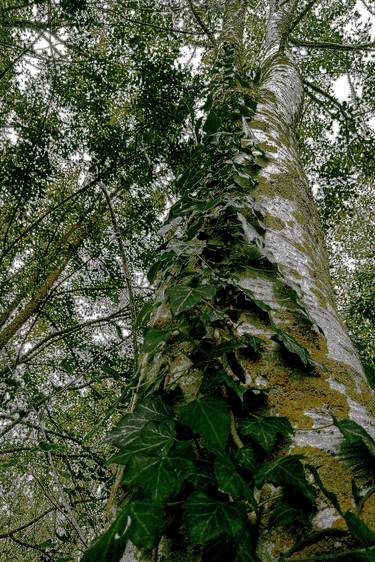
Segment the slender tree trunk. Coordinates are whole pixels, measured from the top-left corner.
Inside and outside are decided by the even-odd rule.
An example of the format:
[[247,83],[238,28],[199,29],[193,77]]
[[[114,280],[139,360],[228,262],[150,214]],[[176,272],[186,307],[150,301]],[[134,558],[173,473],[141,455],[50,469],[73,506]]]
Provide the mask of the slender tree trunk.
[[[236,349],[225,366],[231,376],[245,385],[268,390],[268,410],[271,415],[288,417],[296,431],[288,452],[304,455],[308,463],[318,467],[322,482],[336,493],[344,510],[352,509],[351,473],[337,457],[340,433],[332,423],[332,414],[339,419],[348,418],[360,424],[372,435],[375,430],[373,395],[366,382],[360,362],[335,309],[323,236],[315,204],[301,164],[294,126],[299,114],[303,95],[301,78],[290,54],[285,48],[294,3],[271,0],[269,17],[264,42],[256,112],[251,120],[243,119],[244,137],[242,142],[255,145],[262,153],[257,183],[251,198],[239,190],[242,208],[237,214],[244,238],[251,247],[256,239],[253,223],[248,217],[261,216],[264,229],[262,253],[275,269],[240,265],[232,270],[232,278],[237,280],[238,285],[252,294],[254,300],[267,305],[268,316],[256,307],[244,308],[239,318],[233,320],[231,328],[235,337],[254,336],[262,340],[263,350],[258,358],[252,357]],[[194,363],[194,342],[186,340],[175,345],[168,343],[154,355],[141,357],[141,385],[152,385],[161,375],[169,385],[175,382],[188,402],[199,397],[202,372]],[[260,523],[258,554],[262,562],[272,562],[296,542],[296,534],[284,529],[268,530],[269,514],[267,500],[273,491],[263,489],[265,506]],[[170,276],[160,276],[156,296],[159,305],[150,323],[154,328],[163,329],[174,320],[165,291],[178,281]],[[342,526],[343,520],[321,496],[318,502],[318,511],[313,520],[314,530]],[[291,364],[287,345],[282,339],[283,332],[308,352],[310,359],[305,362],[314,367],[312,375],[306,376],[302,367]],[[336,537],[330,544],[326,539],[303,551],[305,555],[319,552],[323,548],[342,550],[342,545]],[[363,506],[362,515],[371,528],[375,528],[375,494]],[[130,546],[122,560],[152,560],[139,553],[135,554]],[[215,325],[211,332],[219,343],[223,335]],[[194,561],[198,559],[189,552],[177,560]]]

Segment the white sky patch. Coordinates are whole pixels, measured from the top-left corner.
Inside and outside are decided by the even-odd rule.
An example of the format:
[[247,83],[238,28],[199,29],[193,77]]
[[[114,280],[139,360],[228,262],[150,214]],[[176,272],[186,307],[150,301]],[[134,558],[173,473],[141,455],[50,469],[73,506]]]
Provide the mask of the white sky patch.
[[340,102],[347,101],[349,100],[350,96],[350,89],[347,76],[346,75],[342,75],[334,82],[333,87],[335,95]]
[[[362,0],[357,0],[356,4],[355,9],[360,13],[362,21],[365,21],[370,20],[372,25],[371,33],[372,37],[372,41],[373,40],[375,39],[375,17],[369,12],[365,6],[361,1]],[[375,12],[375,5],[371,5],[373,4],[372,0],[367,0],[367,2],[374,10]]]

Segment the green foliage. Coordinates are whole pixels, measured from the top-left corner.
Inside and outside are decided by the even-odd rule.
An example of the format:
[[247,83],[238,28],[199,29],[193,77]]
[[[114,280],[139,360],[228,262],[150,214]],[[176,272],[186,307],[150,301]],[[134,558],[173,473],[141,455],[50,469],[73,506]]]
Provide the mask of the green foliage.
[[245,421],[241,423],[240,430],[243,435],[251,436],[262,449],[268,454],[272,453],[275,447],[279,435],[286,436],[293,433],[293,429],[288,419],[284,417],[265,417],[258,420],[252,421]]
[[277,329],[274,339],[278,341],[284,346],[286,350],[294,356],[297,356],[304,367],[310,367],[314,368],[318,367],[318,363],[312,359],[307,349],[299,344],[294,338],[285,332],[281,330]]
[[187,498],[184,507],[184,523],[188,535],[193,545],[203,545],[224,535],[226,535],[234,541],[239,541],[242,534],[246,534],[246,513],[244,509],[240,504],[233,502],[231,503],[217,500],[208,496],[203,492],[198,492]]
[[137,546],[149,549],[153,548],[156,544],[159,535],[165,525],[165,515],[163,510],[160,505],[149,500],[145,499],[140,499],[124,506],[116,520],[110,527],[85,553],[80,562],[102,562],[106,561],[117,562],[121,559],[127,540],[131,540]]
[[80,562],[118,562],[120,559],[125,548],[128,538],[126,532],[127,523],[129,518],[129,510],[126,505],[116,519],[104,534],[96,541],[89,548],[84,554]]
[[339,421],[334,417],[334,422],[340,431],[343,437],[343,442],[341,446],[341,453],[343,458],[351,467],[357,476],[366,476],[370,474],[374,477],[375,469],[375,442],[365,429],[355,422],[351,420],[343,420]]
[[245,498],[248,500],[255,502],[245,481],[237,471],[235,466],[228,455],[222,454],[217,456],[214,462],[214,474],[217,482],[218,488],[220,491],[225,493],[234,498]]
[[197,288],[187,287],[182,285],[178,285],[166,290],[166,294],[170,303],[173,313],[177,315],[191,309],[203,300],[211,299],[215,296],[216,288],[211,285],[203,285]]
[[193,432],[198,434],[203,437],[206,447],[214,452],[218,449],[224,449],[229,436],[230,421],[230,417],[227,403],[221,398],[209,396],[196,400],[181,408],[179,412],[181,423],[191,428]]
[[138,455],[133,454],[127,466],[124,478],[124,483],[129,486],[135,486],[140,488],[155,501],[163,503],[169,496],[174,495],[179,491],[183,482],[184,458],[179,464],[177,456],[171,456],[167,454],[155,457]]
[[293,486],[305,496],[309,500],[313,502],[315,497],[313,489],[306,479],[306,477],[303,465],[301,461],[302,457],[299,455],[289,455],[280,458],[273,462],[263,464],[256,473],[255,479],[256,487],[261,488],[266,481],[276,486]]

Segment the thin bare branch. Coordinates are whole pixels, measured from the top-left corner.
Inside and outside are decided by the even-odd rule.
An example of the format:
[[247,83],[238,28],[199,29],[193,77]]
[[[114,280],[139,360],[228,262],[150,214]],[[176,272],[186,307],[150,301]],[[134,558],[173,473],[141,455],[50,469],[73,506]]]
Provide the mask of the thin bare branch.
[[335,49],[345,51],[367,50],[369,51],[375,50],[375,42],[362,43],[358,44],[344,44],[333,42],[326,41],[318,42],[320,41],[314,42],[302,40],[298,38],[293,37],[289,37],[290,43],[296,46],[301,47],[321,49]]

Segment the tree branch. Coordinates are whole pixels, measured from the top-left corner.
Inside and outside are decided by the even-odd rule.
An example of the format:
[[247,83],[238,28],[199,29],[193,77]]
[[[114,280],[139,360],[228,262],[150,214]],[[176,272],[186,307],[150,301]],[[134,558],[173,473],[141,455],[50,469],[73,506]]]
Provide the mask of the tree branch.
[[207,36],[213,45],[215,45],[216,41],[214,36],[208,28],[200,16],[199,13],[194,5],[192,0],[187,0],[187,2],[195,20]]
[[127,288],[129,302],[131,315],[131,328],[134,359],[134,370],[137,371],[138,351],[138,347],[136,325],[136,309],[133,289],[132,278],[127,255],[115,213],[113,207],[110,196],[104,186],[101,186],[109,211],[113,229],[119,249],[122,265],[123,272]]
[[375,42],[348,45],[332,42],[326,41],[318,42],[314,42],[302,40],[298,38],[293,37],[289,37],[289,41],[294,45],[303,47],[321,49],[334,49],[346,51],[365,50],[375,50]]
[[[33,519],[22,525],[16,528],[11,529],[8,531],[0,534],[0,539],[8,538],[12,535],[21,531],[31,526],[43,518],[50,513],[56,510],[57,508],[55,505],[40,514]],[[72,503],[74,506],[78,504],[93,502],[93,498],[85,500],[81,500],[73,502]]]

